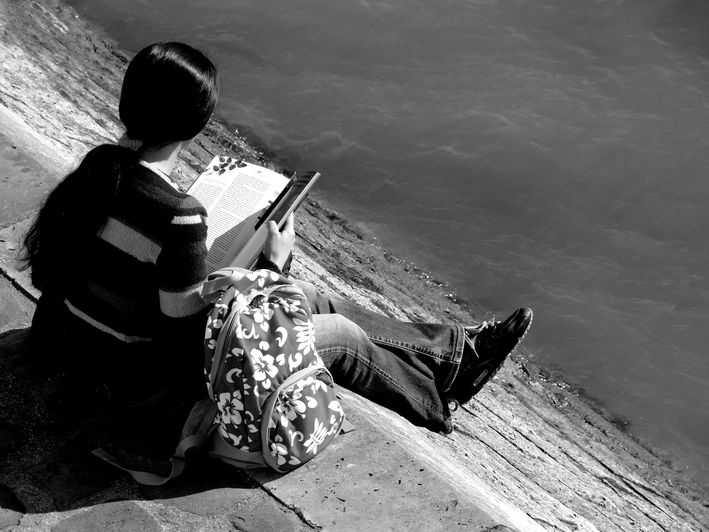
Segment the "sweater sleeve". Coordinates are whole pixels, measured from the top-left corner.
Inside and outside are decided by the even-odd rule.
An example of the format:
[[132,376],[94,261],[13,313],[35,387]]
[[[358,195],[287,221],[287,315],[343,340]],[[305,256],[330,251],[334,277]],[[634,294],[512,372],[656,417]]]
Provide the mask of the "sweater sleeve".
[[258,257],[256,262],[253,267],[253,270],[263,269],[267,269],[272,271],[283,275],[288,276],[293,255],[291,253],[286,261],[283,269],[279,268],[276,264],[267,258],[263,252],[261,252]]
[[193,401],[204,391],[202,362],[203,338],[208,306],[201,296],[202,285],[206,277],[206,238],[207,232],[206,219],[207,213],[199,202],[191,196],[186,196],[172,218],[166,233],[162,250],[157,260],[159,295],[162,318],[156,341],[160,350],[170,362],[170,367],[166,368],[173,388],[182,396]]
[[206,309],[206,303],[201,296],[201,290],[206,274],[206,257],[207,253],[206,242],[207,232],[206,219],[207,213],[198,200],[190,196],[186,196],[175,211],[164,235],[162,250],[156,262],[158,279],[160,306],[163,315],[170,318],[181,318],[193,315]]

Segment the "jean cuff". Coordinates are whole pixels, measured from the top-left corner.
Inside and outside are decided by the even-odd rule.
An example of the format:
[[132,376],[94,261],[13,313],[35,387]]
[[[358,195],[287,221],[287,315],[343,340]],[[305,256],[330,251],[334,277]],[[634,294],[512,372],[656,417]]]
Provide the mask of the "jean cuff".
[[451,367],[440,383],[440,389],[443,394],[447,393],[450,389],[458,373],[462,359],[463,351],[465,347],[465,331],[463,326],[459,325],[455,325],[453,328],[453,348],[449,362]]

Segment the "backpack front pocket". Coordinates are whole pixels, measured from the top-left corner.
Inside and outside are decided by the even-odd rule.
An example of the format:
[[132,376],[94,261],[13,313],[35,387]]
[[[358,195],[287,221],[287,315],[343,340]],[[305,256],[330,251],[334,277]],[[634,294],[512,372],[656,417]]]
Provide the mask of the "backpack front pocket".
[[296,468],[311,459],[337,435],[345,418],[344,413],[335,393],[332,376],[324,366],[312,366],[299,371],[290,376],[267,400],[264,406],[261,426],[262,450],[266,464],[280,472],[286,472]]

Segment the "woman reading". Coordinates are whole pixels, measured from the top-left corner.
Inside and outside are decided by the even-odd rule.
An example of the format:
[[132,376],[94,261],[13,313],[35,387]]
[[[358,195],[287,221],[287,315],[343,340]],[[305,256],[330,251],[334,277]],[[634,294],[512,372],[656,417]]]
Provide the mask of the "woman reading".
[[[156,43],[139,52],[126,68],[118,113],[127,133],[120,145],[102,145],[91,150],[76,168],[51,192],[25,239],[26,255],[34,284],[42,293],[33,322],[33,335],[41,342],[51,337],[51,354],[62,366],[88,382],[99,383],[111,402],[125,409],[154,404],[188,407],[205,392],[201,362],[207,306],[200,293],[206,275],[207,212],[196,199],[180,191],[170,177],[181,150],[205,127],[214,110],[218,96],[217,73],[213,64],[200,52],[186,44]],[[451,432],[449,402],[468,402],[489,381],[527,331],[533,312],[521,307],[503,322],[471,326],[401,322],[369,311],[332,294],[318,292],[311,284],[300,282],[312,306],[318,352],[338,383],[402,415],[412,422],[435,431]],[[257,267],[281,271],[291,253],[295,238],[292,217],[281,231],[271,222],[269,237]]]

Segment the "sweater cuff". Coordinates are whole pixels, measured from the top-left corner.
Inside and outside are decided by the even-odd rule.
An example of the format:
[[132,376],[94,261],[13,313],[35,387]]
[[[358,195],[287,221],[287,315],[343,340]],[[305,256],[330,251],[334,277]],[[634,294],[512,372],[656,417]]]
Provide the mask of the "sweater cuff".
[[283,275],[287,277],[289,275],[291,264],[293,259],[293,255],[294,254],[290,253],[282,269],[278,267],[275,263],[268,259],[262,252],[259,256],[254,266],[253,270],[260,269],[267,269],[272,271]]

